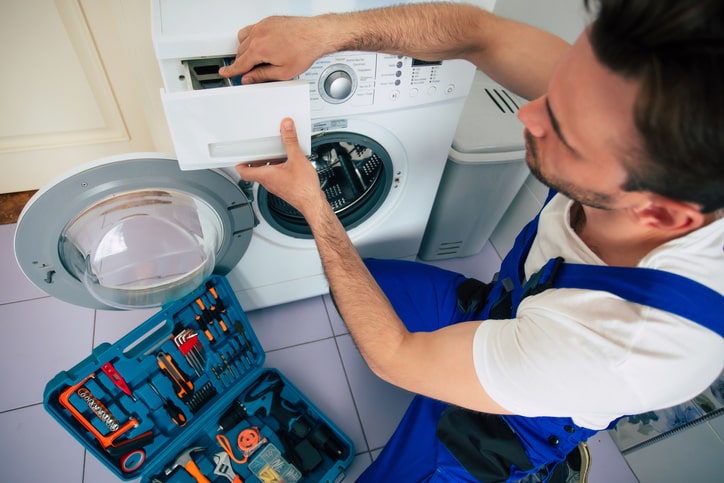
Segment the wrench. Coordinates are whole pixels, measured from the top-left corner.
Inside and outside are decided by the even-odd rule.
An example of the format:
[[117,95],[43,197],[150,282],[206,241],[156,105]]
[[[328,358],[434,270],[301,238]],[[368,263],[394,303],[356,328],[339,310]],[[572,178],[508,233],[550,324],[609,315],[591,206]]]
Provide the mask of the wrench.
[[230,459],[228,454],[224,452],[219,452],[214,455],[214,462],[217,464],[214,470],[214,474],[225,477],[233,483],[243,483],[243,481],[238,475],[234,473],[230,463]]

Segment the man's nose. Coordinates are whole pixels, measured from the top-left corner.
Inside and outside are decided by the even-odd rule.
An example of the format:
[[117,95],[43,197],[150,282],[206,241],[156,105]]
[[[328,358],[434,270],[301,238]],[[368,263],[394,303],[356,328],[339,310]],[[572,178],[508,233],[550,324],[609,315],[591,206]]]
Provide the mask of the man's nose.
[[545,135],[549,122],[545,105],[545,96],[542,96],[529,102],[519,109],[517,116],[532,135],[539,138]]

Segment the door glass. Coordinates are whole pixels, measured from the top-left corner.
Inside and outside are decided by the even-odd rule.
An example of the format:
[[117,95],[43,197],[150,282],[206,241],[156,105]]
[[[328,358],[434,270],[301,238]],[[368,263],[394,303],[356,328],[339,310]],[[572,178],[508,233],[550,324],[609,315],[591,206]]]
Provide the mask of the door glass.
[[216,253],[222,239],[222,224],[217,214],[204,202],[180,191],[143,189],[120,193],[95,203],[72,220],[63,230],[59,247],[62,260],[71,273],[84,283],[90,293],[100,301],[118,308],[134,308],[158,306],[177,299],[193,290],[213,271]]

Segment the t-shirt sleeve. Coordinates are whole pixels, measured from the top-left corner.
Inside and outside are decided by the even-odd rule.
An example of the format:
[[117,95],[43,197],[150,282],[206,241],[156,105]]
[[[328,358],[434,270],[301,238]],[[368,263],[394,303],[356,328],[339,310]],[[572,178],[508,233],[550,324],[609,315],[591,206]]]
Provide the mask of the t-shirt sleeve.
[[494,401],[514,413],[526,416],[571,416],[577,424],[594,429],[603,429],[616,417],[626,414],[635,414],[678,404],[698,395],[720,374],[724,365],[724,339],[698,324],[662,311],[630,303],[608,293],[575,289],[555,289],[525,299],[521,304],[516,319],[489,320],[482,323],[476,332],[473,352],[475,368],[482,385]]

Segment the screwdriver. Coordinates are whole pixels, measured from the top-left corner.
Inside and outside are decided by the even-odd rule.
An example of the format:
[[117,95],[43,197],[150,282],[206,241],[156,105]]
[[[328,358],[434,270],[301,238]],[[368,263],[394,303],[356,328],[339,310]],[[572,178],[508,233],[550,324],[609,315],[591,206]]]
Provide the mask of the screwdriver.
[[126,394],[133,399],[134,403],[136,400],[127,384],[121,375],[120,375],[111,362],[109,362],[100,367],[103,371],[111,380],[114,384]]
[[171,419],[176,425],[180,426],[184,426],[186,423],[186,417],[183,411],[169,399],[164,397],[155,386],[150,379],[146,381],[156,395],[161,399],[164,408]]

